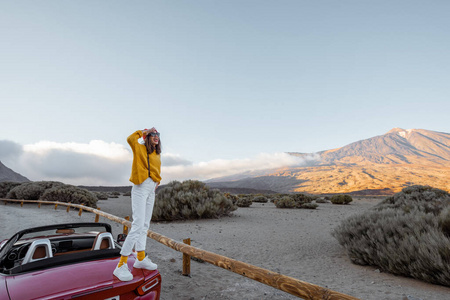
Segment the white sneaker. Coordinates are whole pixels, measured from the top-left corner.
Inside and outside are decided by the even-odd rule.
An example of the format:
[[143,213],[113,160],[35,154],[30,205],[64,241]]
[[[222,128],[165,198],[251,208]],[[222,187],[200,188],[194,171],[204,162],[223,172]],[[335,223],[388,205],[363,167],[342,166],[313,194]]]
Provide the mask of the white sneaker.
[[114,270],[113,275],[117,277],[120,281],[131,281],[133,278],[133,276],[127,266],[127,264],[123,264],[120,268],[118,267]]
[[135,268],[145,269],[150,270],[156,270],[157,268],[157,264],[153,263],[148,257],[145,257],[142,261],[136,260],[133,266]]

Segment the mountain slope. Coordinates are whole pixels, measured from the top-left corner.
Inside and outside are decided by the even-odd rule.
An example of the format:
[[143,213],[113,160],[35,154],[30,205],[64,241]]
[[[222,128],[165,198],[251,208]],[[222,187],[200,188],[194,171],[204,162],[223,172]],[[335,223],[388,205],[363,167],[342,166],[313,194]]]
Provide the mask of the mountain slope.
[[[329,193],[349,193],[356,192],[370,194],[389,194],[400,191],[403,187],[416,184],[429,185],[445,190],[450,191],[450,134],[420,129],[408,129],[394,128],[385,134],[356,142],[340,148],[319,152],[321,159],[313,166],[279,169],[263,175],[265,176],[247,178],[226,183],[222,181],[221,186],[229,185],[235,187],[242,187],[253,188],[253,184],[260,188],[266,186],[277,192],[305,192],[318,194]],[[311,155],[302,153],[289,153],[293,155],[300,156]],[[263,182],[266,177],[266,183]]]
[[352,163],[356,163],[370,162],[380,164],[402,164],[423,163],[429,165],[445,166],[449,164],[450,160],[450,134],[430,131],[420,129],[416,130],[412,129],[408,130],[404,130],[399,128],[395,128],[384,135],[378,136],[353,143],[338,149],[321,152],[322,164]]
[[30,180],[25,177],[15,172],[7,167],[1,162],[0,163],[0,182],[10,181],[13,182],[27,182]]

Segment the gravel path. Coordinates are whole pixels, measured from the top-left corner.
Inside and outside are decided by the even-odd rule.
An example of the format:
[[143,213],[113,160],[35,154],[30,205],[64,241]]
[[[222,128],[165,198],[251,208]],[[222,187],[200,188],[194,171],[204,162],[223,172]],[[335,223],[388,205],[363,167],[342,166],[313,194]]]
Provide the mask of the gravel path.
[[[151,224],[151,230],[178,241],[191,237],[191,245],[206,250],[270,270],[362,299],[423,300],[435,300],[450,299],[450,288],[429,284],[413,279],[382,273],[375,268],[355,265],[350,262],[344,250],[330,234],[331,230],[350,215],[361,212],[376,204],[380,200],[372,199],[356,199],[349,205],[342,206],[329,204],[320,204],[316,210],[278,209],[271,203],[262,204],[254,203],[250,208],[239,208],[232,216],[219,219],[176,222],[155,222]],[[300,299],[291,295],[247,278],[209,264],[191,261],[191,277],[181,276],[182,254],[150,239],[147,244],[147,251],[152,260],[157,263],[163,278],[161,300],[189,299]],[[7,238],[18,230],[30,227],[58,223],[94,221],[95,215],[84,212],[80,218],[77,211],[66,212],[64,207],[54,211],[54,206],[41,206],[28,204],[21,208],[19,204],[0,204],[0,239]],[[102,210],[120,217],[131,216],[130,197],[117,198],[99,201],[98,205]],[[101,217],[99,221],[110,223],[115,236],[122,231],[122,226]]]

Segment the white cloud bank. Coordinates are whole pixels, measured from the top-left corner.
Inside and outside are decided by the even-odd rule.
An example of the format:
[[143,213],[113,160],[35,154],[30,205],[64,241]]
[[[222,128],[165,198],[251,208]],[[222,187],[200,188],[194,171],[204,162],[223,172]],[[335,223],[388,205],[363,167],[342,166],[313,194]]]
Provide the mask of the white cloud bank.
[[99,140],[92,140],[89,144],[75,143],[74,142],[68,143],[59,143],[47,141],[43,141],[33,144],[26,145],[23,147],[25,152],[32,153],[38,155],[45,155],[52,151],[70,152],[101,157],[117,160],[127,160],[131,159],[131,153],[120,144],[113,143],[109,143]]
[[[132,156],[131,152],[122,145],[114,143],[107,143],[103,141],[95,140],[87,144],[83,143],[60,143],[44,141],[33,144],[28,144],[21,147],[21,151],[17,151],[14,153],[1,153],[0,160],[10,168],[33,181],[48,180],[60,181],[66,183],[77,185],[129,185],[128,180],[131,164]],[[11,143],[6,141],[0,141],[0,148]]]
[[224,159],[213,160],[206,162],[202,162],[189,165],[180,165],[168,166],[164,168],[164,174],[172,180],[177,180],[196,179],[203,180],[227,176],[250,171],[256,171],[270,169],[277,169],[285,167],[294,167],[304,165],[311,161],[315,161],[319,160],[319,155],[313,155],[302,157],[297,157],[284,153],[261,153],[254,158],[248,159],[222,160]]
[[[131,169],[132,154],[130,149],[120,144],[106,142],[97,140],[86,143],[60,143],[45,141],[22,146],[10,141],[0,141],[0,161],[10,168],[33,181],[48,180],[53,180],[76,185],[107,185],[111,186],[120,185],[132,185],[128,180]],[[183,180],[192,179],[203,180],[231,175],[244,172],[300,166],[314,160],[318,160],[318,156],[295,157],[285,153],[262,153],[253,158],[229,160],[218,159],[205,162],[193,163],[176,154],[162,153],[162,171],[163,183],[167,183],[173,180]]]

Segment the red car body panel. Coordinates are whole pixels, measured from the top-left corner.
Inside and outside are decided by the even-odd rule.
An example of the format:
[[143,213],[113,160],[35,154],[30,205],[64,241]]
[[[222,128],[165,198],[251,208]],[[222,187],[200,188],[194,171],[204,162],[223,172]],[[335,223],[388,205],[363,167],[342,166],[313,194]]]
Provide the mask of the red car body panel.
[[97,259],[89,259],[89,253],[80,252],[77,259],[55,266],[48,266],[15,273],[0,273],[0,300],[49,299],[75,299],[84,300],[115,299],[126,300],[130,299],[153,300],[159,299],[161,290],[161,276],[157,269],[152,271],[132,268],[136,258],[134,254],[130,255],[128,261],[128,266],[133,275],[133,281],[123,282],[114,276],[113,272],[119,261],[120,255],[111,256]]
[[114,258],[62,266],[48,270],[42,270],[14,276],[6,276],[1,279],[5,279],[8,288],[10,299],[71,299],[75,298],[80,299],[104,299],[116,296],[121,295],[120,299],[155,299],[156,293],[151,293],[142,298],[133,291],[144,282],[143,273],[145,276],[146,280],[156,276],[161,281],[158,271],[150,271],[139,269],[132,268],[134,260],[131,256],[128,263],[134,278],[131,282],[122,282],[115,277],[112,273],[119,260]]
[[[20,299],[103,299],[121,295],[120,299],[155,299],[156,293],[151,293],[144,298],[136,294],[134,290],[144,283],[143,270],[133,268],[134,259],[130,257],[128,264],[134,278],[131,282],[121,282],[112,274],[119,260],[114,258],[62,266],[48,270],[42,270],[14,276],[5,276],[6,283],[8,287],[9,294],[11,300]],[[160,283],[160,276],[158,271],[145,271],[145,277],[149,279],[156,276]]]
[[0,276],[0,295],[8,295],[7,289],[6,286],[6,278],[5,278],[2,276]]

